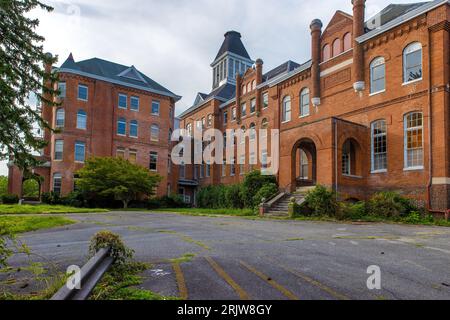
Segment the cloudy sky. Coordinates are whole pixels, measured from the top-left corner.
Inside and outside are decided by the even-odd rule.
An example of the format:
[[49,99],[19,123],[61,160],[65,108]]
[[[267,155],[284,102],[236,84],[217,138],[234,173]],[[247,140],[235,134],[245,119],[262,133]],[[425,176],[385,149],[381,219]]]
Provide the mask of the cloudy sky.
[[[59,56],[58,67],[72,51],[76,61],[97,57],[126,65],[135,65],[138,69],[183,98],[177,105],[177,114],[192,105],[197,91],[209,93],[212,83],[210,64],[215,57],[223,40],[224,33],[229,30],[240,31],[245,46],[253,59],[260,58],[264,59],[266,71],[290,59],[300,63],[310,59],[310,45],[309,24],[315,18],[320,18],[326,26],[336,10],[342,10],[348,13],[352,12],[351,0],[221,0],[94,0],[59,1],[41,0],[55,8],[51,14],[40,11],[32,13],[40,19],[39,33],[47,39],[44,44],[45,50]],[[367,16],[372,16],[393,1],[387,0],[367,0]],[[7,173],[5,164],[0,163],[0,175]],[[397,3],[415,2],[412,0],[393,0]]]

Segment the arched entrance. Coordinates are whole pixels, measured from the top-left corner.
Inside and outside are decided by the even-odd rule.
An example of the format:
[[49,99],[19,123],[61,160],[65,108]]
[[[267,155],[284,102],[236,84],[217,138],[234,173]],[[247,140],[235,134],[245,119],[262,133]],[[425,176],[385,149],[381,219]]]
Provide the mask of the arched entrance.
[[28,173],[30,174],[24,174],[22,181],[21,196],[23,198],[27,200],[34,201],[40,201],[42,190],[42,183],[43,179],[42,177],[38,175],[33,173]]
[[316,184],[317,180],[317,152],[315,143],[311,139],[305,138],[298,141],[294,146],[292,153],[292,182],[291,189],[293,190],[298,187],[307,186],[312,186]]

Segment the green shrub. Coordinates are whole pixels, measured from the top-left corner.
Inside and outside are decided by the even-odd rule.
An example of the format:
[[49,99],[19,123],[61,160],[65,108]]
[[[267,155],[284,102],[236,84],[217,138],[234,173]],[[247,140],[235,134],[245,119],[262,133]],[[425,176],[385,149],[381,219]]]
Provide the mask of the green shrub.
[[0,197],[8,193],[8,177],[4,176],[0,176]]
[[60,195],[52,191],[50,192],[42,193],[41,200],[44,204],[55,205],[61,205],[62,203],[62,201]]
[[344,219],[355,220],[361,219],[367,215],[366,207],[366,203],[362,201],[363,202],[353,203],[343,203],[341,204],[342,216]]
[[317,186],[316,188],[308,192],[305,198],[307,205],[312,211],[313,215],[318,216],[324,216],[337,217],[340,213],[340,207],[336,199],[336,195],[334,191],[329,190],[322,186]]
[[147,208],[149,209],[170,208],[183,208],[187,206],[184,202],[184,200],[181,195],[172,194],[172,195],[159,198],[153,198],[148,200],[147,203]]
[[3,204],[17,204],[19,201],[19,197],[16,195],[8,194],[4,194],[6,195],[2,195],[1,199]]
[[262,198],[267,200],[277,194],[278,190],[278,186],[277,185],[273,183],[268,183],[270,184],[265,185],[259,189],[259,190],[253,198],[253,206],[256,207],[262,202]]
[[133,257],[134,251],[126,246],[120,236],[109,231],[99,231],[91,240],[89,250],[90,256],[92,257],[101,249],[110,247],[111,249],[110,255],[114,258],[115,264],[123,264]]
[[60,202],[64,205],[68,206],[81,208],[86,206],[86,200],[83,193],[76,191],[69,193],[66,197],[60,199]]
[[276,177],[271,175],[262,175],[259,170],[255,170],[245,175],[244,183],[242,183],[241,195],[241,199],[243,199],[245,207],[251,208],[255,207],[259,205],[260,200],[255,202],[255,197],[262,188],[270,184],[276,186],[277,182]]
[[395,192],[380,192],[375,194],[374,194],[367,204],[367,210],[368,214],[375,216],[390,218],[396,218],[403,217],[407,216],[410,212],[417,210],[414,206],[411,201],[403,197],[399,194]]
[[226,207],[228,208],[241,209],[245,208],[245,201],[242,197],[243,193],[242,190],[242,185],[238,184],[234,185],[228,185],[225,191],[225,197]]

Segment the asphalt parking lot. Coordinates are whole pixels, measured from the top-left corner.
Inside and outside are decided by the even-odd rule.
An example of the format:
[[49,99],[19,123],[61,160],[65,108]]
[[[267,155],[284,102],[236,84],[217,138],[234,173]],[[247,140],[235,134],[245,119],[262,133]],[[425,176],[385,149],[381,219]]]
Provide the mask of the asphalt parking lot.
[[[309,222],[270,220],[256,220],[228,217],[198,217],[173,214],[153,213],[114,212],[106,214],[67,215],[80,222],[71,226],[25,234],[21,238],[34,252],[57,265],[62,270],[73,264],[82,265],[86,260],[90,238],[98,231],[107,229],[121,235],[127,244],[136,251],[136,259],[153,265],[144,275],[145,280],[141,287],[163,295],[180,297],[193,300],[226,299],[243,299],[266,300],[290,299],[294,300],[327,299],[339,300],[352,299],[376,300],[407,299],[450,299],[450,228],[361,223],[357,224],[339,224],[324,222]],[[381,272],[381,289],[368,290],[367,283],[370,274],[366,273],[370,266],[379,267]],[[13,265],[20,265],[25,258],[18,255],[10,260]]]

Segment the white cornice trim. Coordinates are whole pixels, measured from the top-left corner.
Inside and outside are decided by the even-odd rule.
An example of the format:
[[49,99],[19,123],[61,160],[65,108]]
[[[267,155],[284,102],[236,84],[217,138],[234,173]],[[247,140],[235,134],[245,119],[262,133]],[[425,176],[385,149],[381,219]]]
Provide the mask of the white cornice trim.
[[450,185],[450,178],[448,177],[434,177],[432,181],[432,184],[435,185]]
[[353,58],[348,60],[347,60],[340,63],[327,69],[326,69],[320,73],[320,77],[324,77],[347,66],[353,64]]

